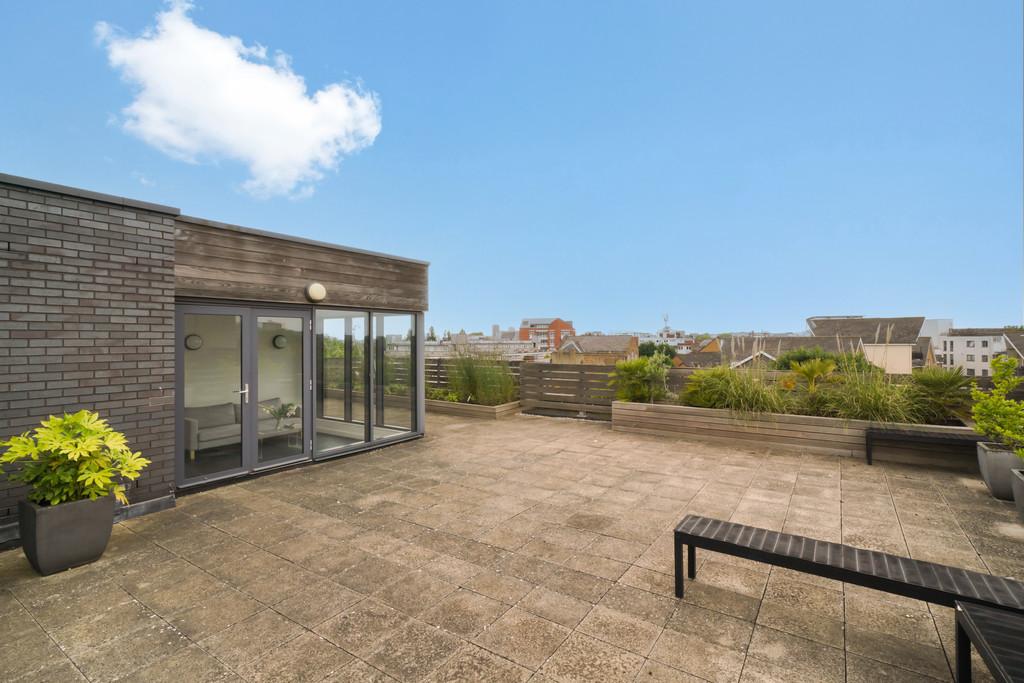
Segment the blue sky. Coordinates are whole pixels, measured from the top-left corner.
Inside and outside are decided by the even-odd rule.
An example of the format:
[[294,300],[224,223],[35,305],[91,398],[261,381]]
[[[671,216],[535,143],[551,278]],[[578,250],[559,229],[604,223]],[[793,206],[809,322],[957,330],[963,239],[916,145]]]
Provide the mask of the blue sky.
[[[515,324],[524,316],[556,315],[574,320],[579,330],[655,329],[666,312],[672,324],[690,330],[801,330],[805,316],[860,313],[952,317],[961,327],[1022,322],[1022,19],[1020,2],[764,2],[270,3],[201,2],[184,15],[201,28],[267,48],[267,65],[279,50],[312,94],[335,83],[374,115],[355,124],[344,112],[331,124],[356,137],[347,152],[325,138],[308,143],[341,164],[328,171],[288,152],[309,142],[300,130],[275,152],[251,148],[268,139],[265,120],[239,141],[214,125],[199,142],[134,128],[126,111],[141,89],[127,71],[138,49],[112,65],[112,53],[155,25],[163,3],[119,2],[17,3],[6,8],[1,30],[0,171],[180,206],[189,214],[432,261],[429,325],[470,330]],[[301,117],[303,97],[291,109],[259,86],[226,105]],[[173,74],[186,61],[179,50],[146,73]]]

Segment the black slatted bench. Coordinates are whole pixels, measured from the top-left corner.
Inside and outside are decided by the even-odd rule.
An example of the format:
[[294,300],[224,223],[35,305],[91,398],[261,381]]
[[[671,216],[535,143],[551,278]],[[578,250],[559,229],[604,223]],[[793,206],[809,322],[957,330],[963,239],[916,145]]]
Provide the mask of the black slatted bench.
[[677,597],[684,597],[684,585],[682,551],[687,546],[688,577],[694,580],[696,573],[696,547],[712,551],[762,562],[936,604],[953,607],[956,602],[979,604],[1024,614],[1024,583],[1015,580],[869,550],[688,514],[677,527],[674,534],[675,592]]
[[972,446],[986,438],[978,434],[930,432],[919,430],[882,427],[869,427],[865,431],[866,461],[870,466],[873,462],[872,452],[874,444],[879,441],[894,442],[908,442],[941,445],[955,445]]
[[970,651],[973,644],[997,682],[1007,683],[1024,681],[1024,615],[1016,614],[1003,610],[993,609],[973,604],[966,604],[958,601],[956,607],[956,683],[968,683],[972,680]]

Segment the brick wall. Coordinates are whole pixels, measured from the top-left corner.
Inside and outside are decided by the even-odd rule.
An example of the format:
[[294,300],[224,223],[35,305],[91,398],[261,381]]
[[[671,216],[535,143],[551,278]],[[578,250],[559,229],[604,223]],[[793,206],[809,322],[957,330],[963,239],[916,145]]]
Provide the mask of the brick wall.
[[[132,503],[167,495],[174,484],[174,209],[98,195],[64,194],[59,187],[37,182],[29,187],[0,177],[0,439],[30,429],[47,415],[86,408],[96,410],[127,436],[132,449],[141,451],[153,463],[127,493]],[[0,528],[17,520],[17,502],[24,492],[5,478],[0,483]]]

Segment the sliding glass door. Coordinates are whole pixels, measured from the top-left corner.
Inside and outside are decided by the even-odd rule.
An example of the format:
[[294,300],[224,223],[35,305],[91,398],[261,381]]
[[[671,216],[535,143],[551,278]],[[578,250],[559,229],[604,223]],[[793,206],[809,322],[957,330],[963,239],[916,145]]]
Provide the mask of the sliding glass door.
[[311,361],[309,349],[309,314],[305,311],[198,305],[181,305],[177,311],[178,405],[178,482],[186,486],[307,459],[311,456],[308,409],[311,402]]
[[369,313],[363,312],[328,310],[317,310],[315,315],[317,372],[317,409],[315,421],[316,438],[315,445],[317,455],[331,453],[369,441],[370,392],[367,381],[369,362]]
[[179,314],[178,335],[178,368],[181,375],[179,399],[183,399],[183,409],[178,410],[182,438],[178,438],[181,479],[187,482],[214,479],[244,471],[243,437],[249,421],[249,411],[245,408],[248,391],[248,354],[244,352],[244,311],[240,309],[209,309],[196,307]]
[[315,453],[317,457],[329,457],[363,447],[368,444],[406,436],[417,431],[417,399],[415,349],[417,317],[413,314],[321,309],[315,310],[315,370],[316,378]]
[[303,411],[308,390],[307,354],[305,345],[308,315],[280,312],[273,314],[259,314],[255,317],[256,377],[257,442],[256,465],[260,466],[303,458],[308,455],[306,432]]
[[421,429],[418,410],[417,329],[423,319],[415,314],[372,311],[195,304],[179,304],[177,312],[177,449],[179,486],[189,486],[313,458],[331,457],[417,434]]
[[415,316],[409,314],[387,313],[375,313],[373,317],[374,324],[375,366],[375,414],[373,433],[375,439],[395,437],[415,430],[415,365],[413,361],[415,340]]

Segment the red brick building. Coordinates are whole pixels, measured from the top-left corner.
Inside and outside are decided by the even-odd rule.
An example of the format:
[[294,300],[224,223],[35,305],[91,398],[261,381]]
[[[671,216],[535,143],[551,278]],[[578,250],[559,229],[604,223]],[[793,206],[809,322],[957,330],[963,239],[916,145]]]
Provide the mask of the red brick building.
[[543,351],[554,351],[559,349],[564,339],[576,334],[571,321],[563,320],[559,318],[529,318],[522,321],[519,331],[519,341],[531,341],[537,344],[538,350]]

